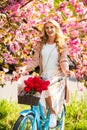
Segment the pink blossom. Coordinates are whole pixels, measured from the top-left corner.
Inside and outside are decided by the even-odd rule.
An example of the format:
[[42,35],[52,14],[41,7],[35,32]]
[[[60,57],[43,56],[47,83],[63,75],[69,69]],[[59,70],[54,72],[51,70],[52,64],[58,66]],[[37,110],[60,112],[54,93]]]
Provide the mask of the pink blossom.
[[10,44],[10,50],[15,54],[20,48],[19,44],[15,41],[13,44]]
[[72,5],[74,6],[75,5],[77,0],[69,0]]
[[79,27],[84,30],[86,30],[87,26],[86,28],[87,24],[87,22],[85,21],[81,21],[83,22],[79,22]]
[[84,41],[82,42],[84,47],[87,47],[87,41]]
[[87,12],[84,17],[86,20],[87,18]]
[[87,59],[83,61],[83,65],[86,66],[87,66]]
[[8,53],[4,53],[3,56],[3,57],[5,61],[5,63],[13,64],[17,63],[17,59],[13,57],[12,58],[12,54],[11,56],[9,52]]
[[68,16],[68,18],[72,16],[73,13],[72,12],[70,9],[67,8],[63,10],[64,13],[67,18]]
[[17,59],[16,59],[12,57],[7,58],[9,59],[5,59],[5,62],[9,64],[16,64],[17,63]]
[[6,53],[3,53],[2,56],[6,58],[8,58],[10,56],[10,52]]
[[67,25],[66,24],[62,24],[61,27],[64,34],[68,32]]
[[14,0],[7,0],[13,4],[17,2]]
[[78,30],[75,30],[71,31],[71,33],[72,37],[76,37],[79,36],[79,31]]
[[75,27],[75,29],[79,27],[79,23],[75,21],[77,20],[76,19],[72,19],[71,18],[67,19],[68,23],[67,27],[68,26],[69,29],[70,27],[72,31]]
[[81,15],[86,13],[86,10],[83,4],[83,2],[79,2],[76,6],[75,4],[75,9],[77,13],[77,14],[81,14]]
[[77,55],[81,53],[81,48],[79,47],[73,47],[71,50],[71,54],[72,52],[73,56]]
[[[54,16],[54,20],[56,20],[59,24],[61,22],[62,18],[61,12],[58,10],[55,11],[56,15]],[[52,16],[52,18],[53,18],[53,17]]]
[[27,1],[25,0],[20,0],[20,3],[23,4]]
[[[48,0],[48,6],[49,8],[53,8],[54,6],[54,0]],[[51,1],[52,1],[52,2],[51,3]]]
[[79,45],[81,42],[82,41],[78,38],[74,39],[70,39],[69,42],[70,45],[73,46]]
[[41,12],[40,13],[45,15],[46,17],[48,14],[49,11],[50,13],[50,7],[47,7],[49,6],[45,3],[43,4],[38,4],[36,5],[37,9]]
[[15,15],[19,14],[20,3],[19,5],[19,3],[15,3],[17,4],[9,5],[5,8],[5,11],[9,13],[9,17],[12,17],[10,16],[14,14]]
[[87,4],[87,0],[83,0],[84,4]]
[[87,32],[87,28],[86,26],[83,30],[86,34]]
[[60,2],[59,5],[59,10],[63,11],[63,9],[64,11],[67,6],[68,2],[66,1],[62,2]]

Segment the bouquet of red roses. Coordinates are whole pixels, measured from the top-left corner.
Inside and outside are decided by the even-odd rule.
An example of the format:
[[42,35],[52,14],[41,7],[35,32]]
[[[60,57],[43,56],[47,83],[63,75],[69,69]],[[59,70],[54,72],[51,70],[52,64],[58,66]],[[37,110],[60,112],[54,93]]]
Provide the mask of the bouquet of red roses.
[[41,79],[39,76],[34,76],[36,77],[30,77],[26,80],[24,80],[24,82],[26,86],[24,87],[24,91],[27,93],[29,93],[29,95],[33,95],[37,92],[41,93],[43,90],[47,90],[48,88],[49,83],[50,85],[50,81]]

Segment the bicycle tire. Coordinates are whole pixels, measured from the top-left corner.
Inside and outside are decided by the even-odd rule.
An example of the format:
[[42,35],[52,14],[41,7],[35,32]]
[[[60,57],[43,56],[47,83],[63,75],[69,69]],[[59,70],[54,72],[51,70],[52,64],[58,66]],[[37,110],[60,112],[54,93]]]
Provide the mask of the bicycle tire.
[[34,116],[32,113],[27,114],[29,115],[23,116],[22,115],[20,116],[19,117],[14,125],[13,130],[38,130],[37,123],[38,122],[34,122],[34,124],[33,126]]

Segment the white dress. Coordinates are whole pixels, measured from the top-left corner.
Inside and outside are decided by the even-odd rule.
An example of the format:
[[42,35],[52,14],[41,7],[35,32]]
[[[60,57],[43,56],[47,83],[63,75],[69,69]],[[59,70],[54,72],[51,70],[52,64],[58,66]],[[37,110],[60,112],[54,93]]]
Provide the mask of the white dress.
[[[65,83],[64,79],[59,82],[55,82],[62,77],[63,77],[63,75],[59,66],[58,59],[58,51],[57,53],[56,43],[53,44],[47,44],[43,46],[42,50],[41,54],[42,52],[42,63],[43,71],[42,76],[44,80],[50,80],[50,84],[48,88],[48,90],[44,91],[40,94],[37,93],[36,96],[40,96],[40,101],[43,107],[46,109],[46,105],[45,98],[48,98],[46,97],[51,96],[52,98],[52,106],[57,115],[59,115],[61,113],[64,101],[65,93]],[[19,88],[18,92],[20,95],[20,93],[23,89],[25,87],[24,80],[28,79],[30,77],[28,76],[32,77],[30,76],[32,75],[28,75],[21,77],[18,81],[18,87],[19,85],[18,89]],[[55,83],[52,86],[52,84],[54,81]]]
[[[48,80],[50,80],[50,84],[48,88],[48,90],[44,91],[41,93],[41,97],[40,101],[44,108],[46,109],[45,97],[46,99],[49,96],[53,97],[52,98],[52,107],[53,109],[56,113],[58,115],[61,113],[64,101],[65,93],[65,83],[64,79],[59,82],[55,82],[62,77],[63,77],[61,70],[60,68],[59,70],[58,55],[57,49],[56,47],[56,43],[52,43],[54,44],[47,44],[43,46],[41,54],[42,54],[42,63],[43,71],[42,75],[43,79]],[[54,82],[56,83],[53,83]]]

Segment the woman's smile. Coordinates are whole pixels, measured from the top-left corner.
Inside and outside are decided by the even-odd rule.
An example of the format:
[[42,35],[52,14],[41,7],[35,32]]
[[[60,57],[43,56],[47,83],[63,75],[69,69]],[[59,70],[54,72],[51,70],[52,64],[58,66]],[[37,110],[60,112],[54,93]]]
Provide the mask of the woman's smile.
[[54,36],[55,34],[55,26],[51,23],[47,23],[45,26],[45,30],[47,35],[50,36]]

